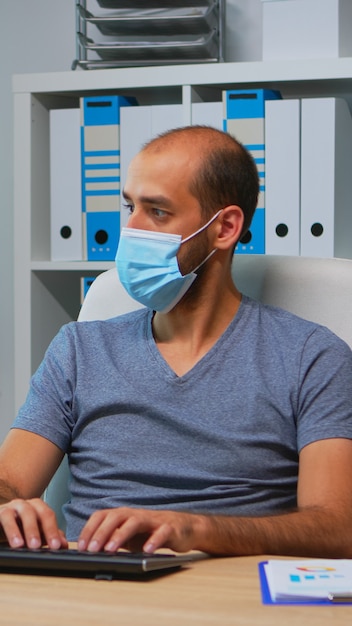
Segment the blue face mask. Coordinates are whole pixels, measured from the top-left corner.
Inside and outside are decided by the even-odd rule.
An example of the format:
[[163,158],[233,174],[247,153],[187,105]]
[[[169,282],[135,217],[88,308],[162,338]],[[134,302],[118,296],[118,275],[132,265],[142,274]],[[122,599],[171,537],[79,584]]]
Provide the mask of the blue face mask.
[[180,235],[129,228],[122,228],[116,258],[116,264],[120,280],[130,296],[142,304],[156,311],[167,313],[178,303],[197,277],[196,270],[208,260],[216,250],[215,249],[191,272],[183,276],[180,272],[177,260],[177,254],[181,245],[207,228],[221,213],[220,209],[204,226],[188,237],[183,241]]

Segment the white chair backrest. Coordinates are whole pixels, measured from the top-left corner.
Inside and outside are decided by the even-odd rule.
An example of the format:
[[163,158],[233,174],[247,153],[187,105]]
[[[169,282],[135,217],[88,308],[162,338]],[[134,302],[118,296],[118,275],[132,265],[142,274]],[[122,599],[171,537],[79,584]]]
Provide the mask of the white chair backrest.
[[333,258],[317,258],[258,255],[243,255],[234,258],[232,273],[237,287],[244,293],[267,304],[278,306],[302,317],[326,326],[347,342],[352,348],[352,260]]
[[[267,304],[278,306],[307,319],[325,325],[342,338],[352,347],[352,260],[338,259],[325,259],[260,255],[235,255],[232,270],[232,274],[235,282],[240,291]],[[92,284],[83,303],[78,320],[83,321],[107,319],[142,307],[128,295],[119,281],[117,270],[113,268],[100,274]],[[64,528],[64,521],[61,509],[69,497],[68,482],[69,472],[66,456],[47,489],[45,499],[55,511],[61,527]]]
[[78,321],[87,321],[108,319],[143,307],[130,297],[120,282],[116,268],[113,268],[98,275],[91,285],[84,300],[78,317]]
[[[258,255],[240,255],[233,258],[232,274],[235,282],[240,291],[265,303],[281,307],[305,318],[325,325],[342,338],[352,347],[352,260],[332,258],[323,259],[317,258]],[[79,321],[101,319],[105,319],[142,307],[131,298],[120,283],[116,269],[114,268],[100,274],[92,284],[83,303],[78,319]]]

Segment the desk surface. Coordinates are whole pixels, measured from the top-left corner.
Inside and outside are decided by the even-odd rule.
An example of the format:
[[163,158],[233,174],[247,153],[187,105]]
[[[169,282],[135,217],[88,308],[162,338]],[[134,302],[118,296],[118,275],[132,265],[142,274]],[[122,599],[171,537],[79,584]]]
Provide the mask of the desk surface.
[[352,622],[352,606],[264,606],[261,601],[257,564],[266,557],[237,557],[204,560],[193,563],[185,569],[152,581],[101,581],[67,578],[0,574],[0,624],[25,626],[68,626],[113,625],[174,626],[182,624],[189,626],[195,625],[210,626],[239,625],[282,626],[301,625],[309,622],[309,626],[344,625]]

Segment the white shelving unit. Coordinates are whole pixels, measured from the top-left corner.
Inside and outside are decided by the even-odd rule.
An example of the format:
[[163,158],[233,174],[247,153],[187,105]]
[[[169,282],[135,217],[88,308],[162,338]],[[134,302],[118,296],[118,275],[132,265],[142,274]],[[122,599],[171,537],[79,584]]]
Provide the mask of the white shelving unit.
[[39,364],[49,343],[62,324],[76,318],[79,310],[80,276],[96,274],[111,267],[113,263],[73,262],[50,262],[49,113],[51,108],[79,107],[80,96],[110,93],[135,96],[140,104],[163,103],[182,103],[184,123],[191,124],[191,102],[220,100],[223,88],[264,88],[279,89],[284,97],[338,95],[343,96],[352,104],[352,57],[328,60],[240,63],[229,63],[94,70],[87,72],[69,72],[42,74],[15,75],[13,79],[14,105],[14,240],[15,344],[15,409],[24,401],[30,377]]

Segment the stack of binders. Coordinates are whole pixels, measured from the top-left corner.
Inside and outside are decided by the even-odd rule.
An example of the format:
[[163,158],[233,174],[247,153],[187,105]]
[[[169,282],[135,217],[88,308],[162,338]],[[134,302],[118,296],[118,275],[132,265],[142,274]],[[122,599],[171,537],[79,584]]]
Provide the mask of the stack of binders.
[[119,96],[81,97],[79,109],[51,110],[50,115],[51,228],[51,260],[56,261],[68,260],[109,261],[114,260],[118,243],[120,230],[120,115],[122,108],[136,104],[135,100]]
[[223,128],[243,143],[251,153],[257,165],[260,182],[260,191],[258,204],[250,230],[236,247],[236,254],[265,254],[320,257],[337,257],[352,258],[350,235],[352,231],[352,212],[350,188],[350,180],[352,169],[352,118],[347,102],[341,98],[320,98],[282,99],[278,91],[260,90],[232,90],[223,92],[225,119]]
[[[229,90],[222,93],[222,102],[194,102],[191,107],[191,123],[209,125],[229,132],[242,142],[251,153],[257,165],[260,181],[259,201],[250,230],[236,247],[236,254],[272,254],[352,258],[352,248],[349,235],[352,230],[350,179],[352,168],[352,118],[347,102],[341,98],[324,98],[282,99],[277,91],[259,90]],[[120,191],[125,182],[129,163],[145,142],[166,130],[184,125],[184,109],[182,104],[136,106],[136,100],[111,95],[81,98],[79,109],[51,110],[50,116],[51,220],[51,260],[56,261],[114,261],[121,227],[127,224],[128,213],[121,211]]]
[[347,102],[341,98],[307,98],[266,102],[265,130],[266,134],[266,253],[315,257],[339,257],[352,258],[350,235],[352,231],[352,213],[350,183],[352,168],[352,118]]

